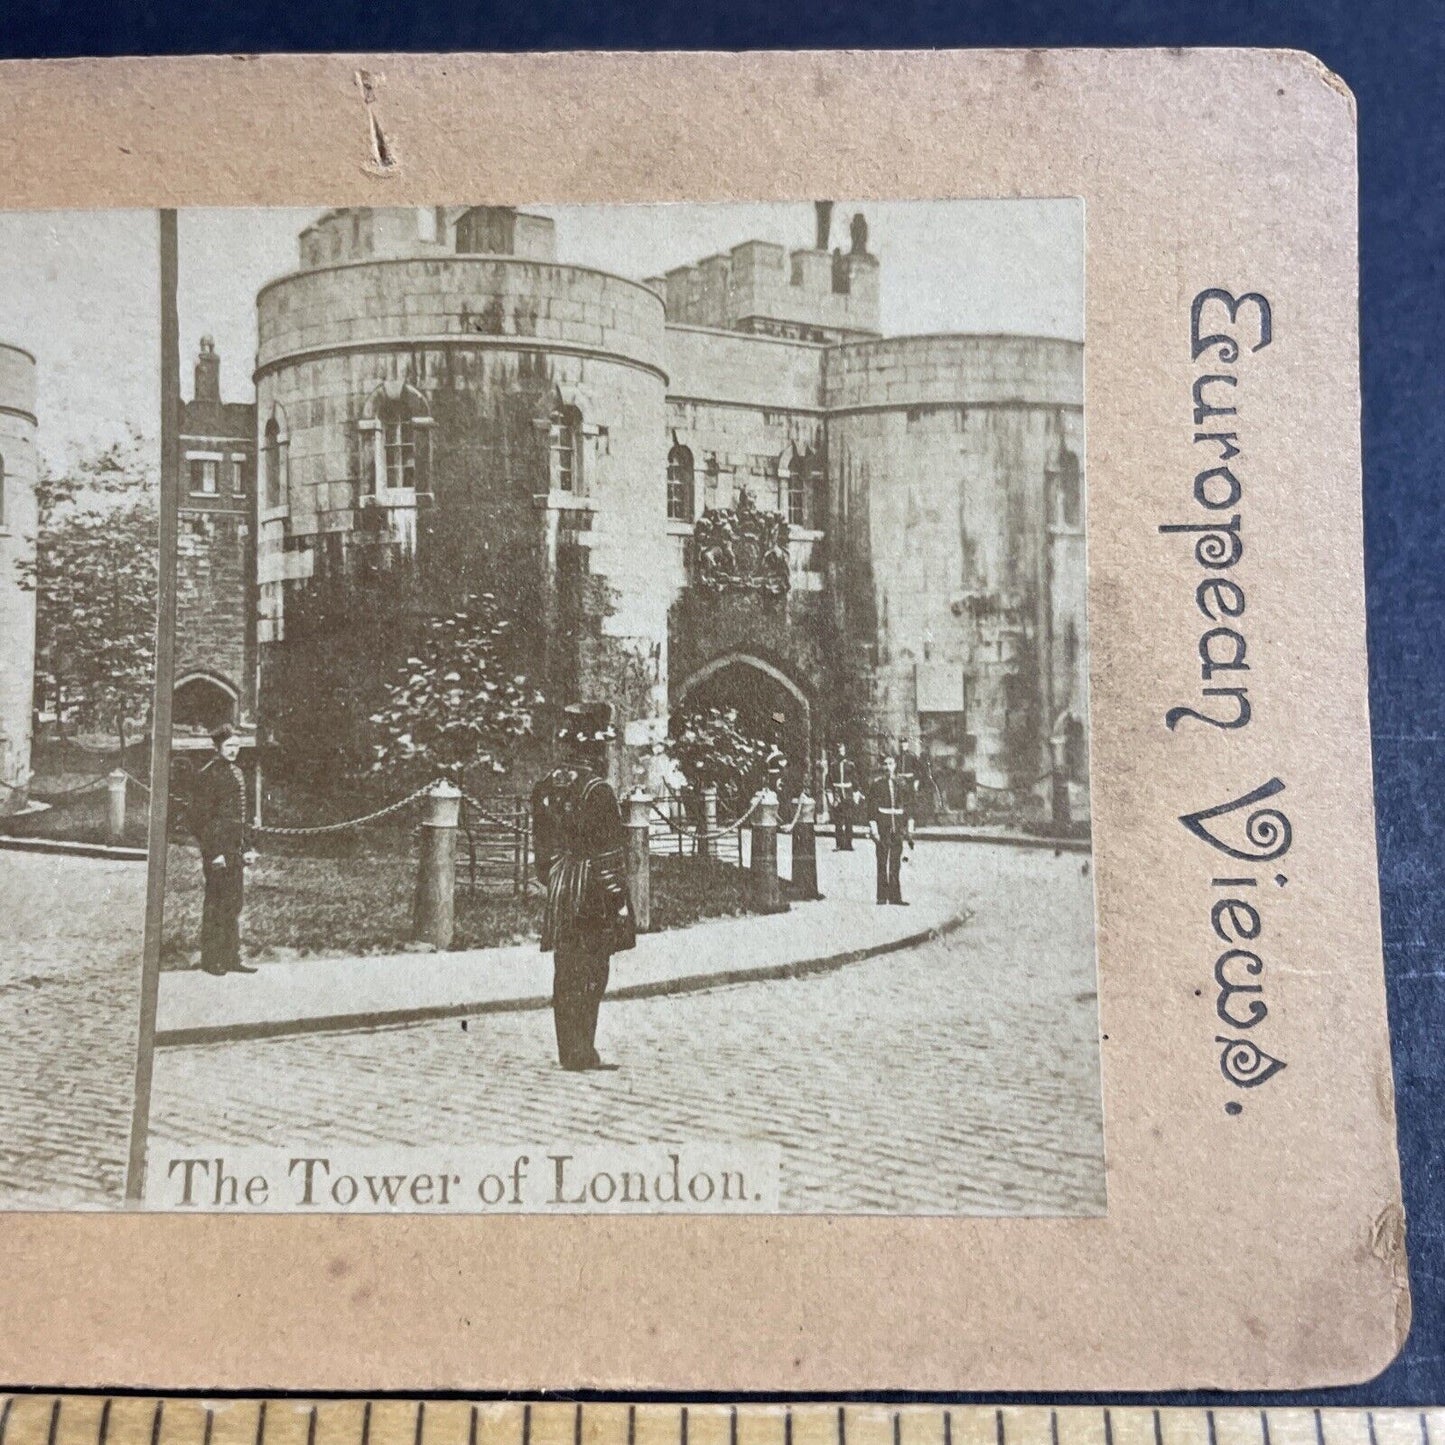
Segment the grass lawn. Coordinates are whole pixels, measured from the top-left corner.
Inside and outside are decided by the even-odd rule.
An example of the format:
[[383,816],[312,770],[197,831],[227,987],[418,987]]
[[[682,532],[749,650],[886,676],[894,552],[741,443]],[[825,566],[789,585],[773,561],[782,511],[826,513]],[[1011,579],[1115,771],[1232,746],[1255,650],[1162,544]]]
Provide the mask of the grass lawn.
[[[8,836],[96,844],[120,843],[125,846],[145,848],[148,836],[148,795],[133,787],[129,788],[125,832],[119,840],[110,837],[107,824],[107,789],[101,787],[64,797],[46,810],[4,817],[0,822],[0,831]],[[85,779],[78,777],[59,780],[58,787],[73,786]]]
[[[328,858],[264,855],[247,875],[246,904],[242,922],[243,951],[252,960],[303,955],[334,956],[397,952],[408,942],[416,865],[414,858],[385,854]],[[709,860],[653,858],[651,872],[653,931],[682,927],[702,919],[747,913],[744,872],[733,865]],[[525,898],[504,890],[469,894],[464,884],[457,887],[455,950],[537,941],[543,898],[536,888]],[[194,847],[176,845],[169,849],[162,967],[177,969],[197,964],[203,887],[199,855]]]

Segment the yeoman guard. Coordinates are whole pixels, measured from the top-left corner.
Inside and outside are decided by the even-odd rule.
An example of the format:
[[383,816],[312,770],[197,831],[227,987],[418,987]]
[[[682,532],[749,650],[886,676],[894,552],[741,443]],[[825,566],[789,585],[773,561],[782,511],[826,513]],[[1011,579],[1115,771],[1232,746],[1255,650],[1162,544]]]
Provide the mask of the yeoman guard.
[[577,704],[567,707],[557,736],[567,760],[538,782],[532,793],[533,836],[537,873],[547,892],[541,935],[541,950],[554,953],[553,1006],[559,1061],[563,1069],[577,1071],[616,1068],[602,1061],[594,1047],[599,1007],[609,979],[611,954],[635,947],[636,933],[627,887],[624,832],[617,796],[604,777],[606,744],[616,738],[608,704]]

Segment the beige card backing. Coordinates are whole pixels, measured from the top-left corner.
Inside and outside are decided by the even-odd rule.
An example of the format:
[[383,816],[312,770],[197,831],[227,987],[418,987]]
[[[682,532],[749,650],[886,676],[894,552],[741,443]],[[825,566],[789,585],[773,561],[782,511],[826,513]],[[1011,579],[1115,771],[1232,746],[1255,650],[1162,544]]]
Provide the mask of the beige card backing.
[[[0,1215],[5,1273],[0,1375],[45,1385],[336,1389],[1023,1390],[1318,1386],[1366,1378],[1392,1358],[1409,1327],[1376,887],[1361,566],[1354,109],[1346,87],[1310,57],[1289,52],[1030,52],[919,54],[268,57],[7,64],[0,72],[0,121],[10,141],[0,207],[405,204],[460,196],[504,203],[854,198],[1081,197],[1085,205],[1093,804],[1108,1216],[1066,1221],[832,1217],[211,1217],[162,1215]],[[1241,644],[1216,636],[1195,602],[1213,547],[1241,538],[1250,562],[1242,617],[1248,667],[1200,676]],[[1245,974],[1210,925],[1218,878],[1248,875],[1260,908],[1262,972]],[[1236,432],[1227,509],[1200,507],[1193,485],[1222,455],[1194,435]],[[1242,1050],[1219,1010],[1268,1007]],[[1237,717],[1237,686],[1248,685],[1249,724],[1220,729],[1170,710]],[[1238,810],[1180,823],[1258,793]]]

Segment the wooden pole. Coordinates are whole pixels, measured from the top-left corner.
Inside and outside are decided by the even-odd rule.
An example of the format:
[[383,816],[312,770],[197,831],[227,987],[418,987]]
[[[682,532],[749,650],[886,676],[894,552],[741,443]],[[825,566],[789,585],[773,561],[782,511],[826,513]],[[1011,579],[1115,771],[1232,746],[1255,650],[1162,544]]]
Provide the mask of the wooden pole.
[[173,209],[158,212],[160,399],[159,416],[160,446],[158,615],[155,654],[155,683],[151,716],[150,803],[146,916],[140,995],[136,1071],[126,1188],[126,1202],[137,1205],[144,1200],[166,878],[171,728],[174,677],[179,486],[180,363],[177,291],[178,275],[177,216]]

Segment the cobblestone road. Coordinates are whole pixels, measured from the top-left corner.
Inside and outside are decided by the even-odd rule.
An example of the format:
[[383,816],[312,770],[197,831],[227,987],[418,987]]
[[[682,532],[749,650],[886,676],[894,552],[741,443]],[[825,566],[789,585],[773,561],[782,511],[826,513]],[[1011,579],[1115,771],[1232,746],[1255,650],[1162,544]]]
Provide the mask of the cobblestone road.
[[138,864],[0,850],[0,916],[5,919],[4,945],[0,950],[0,1207],[119,1203],[123,1197],[135,1068],[135,1046],[144,914],[145,868]]
[[[957,859],[963,900],[976,916],[945,939],[818,977],[738,986],[695,995],[605,1003],[598,1045],[622,1067],[614,1074],[569,1075],[554,1068],[549,1013],[504,1014],[379,1032],[165,1050],[157,1058],[152,1125],[155,1142],[187,1149],[262,1144],[281,1146],[716,1143],[773,1142],[783,1146],[782,1207],[787,1210],[1045,1214],[1102,1213],[1105,1204],[1094,967],[1092,879],[1082,855],[986,846],[934,845]],[[871,849],[863,848],[855,866],[872,871]]]

